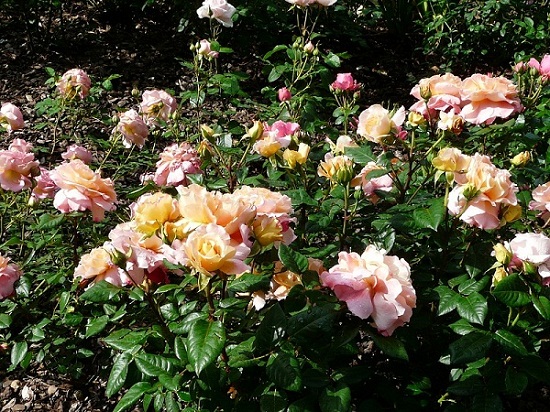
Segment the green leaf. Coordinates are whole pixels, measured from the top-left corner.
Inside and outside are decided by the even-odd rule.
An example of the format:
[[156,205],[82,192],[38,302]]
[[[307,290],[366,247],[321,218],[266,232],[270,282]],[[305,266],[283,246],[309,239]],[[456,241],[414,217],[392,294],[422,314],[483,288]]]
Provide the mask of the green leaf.
[[287,333],[294,339],[310,341],[319,335],[330,333],[333,328],[333,325],[336,315],[332,308],[327,306],[314,306],[308,310],[297,314],[291,317],[288,322]]
[[108,380],[105,391],[108,398],[112,396],[116,393],[120,391],[123,386],[127,376],[128,372],[128,367],[132,357],[131,353],[127,352],[123,352],[118,354],[115,358],[113,364]]
[[498,395],[485,391],[474,395],[472,402],[472,410],[478,412],[499,412],[503,411],[503,406],[500,398]]
[[492,340],[491,336],[485,333],[475,331],[464,336],[449,345],[450,357],[451,364],[458,364],[465,363],[477,360],[485,356],[485,354],[490,347]]
[[270,392],[263,394],[260,398],[260,412],[281,412],[286,411],[287,405],[287,401],[286,397],[283,392]]
[[7,328],[11,325],[12,321],[12,317],[10,315],[6,314],[0,314],[0,329]]
[[341,61],[340,57],[335,54],[331,52],[329,52],[324,58],[324,62],[329,66],[333,68],[337,68],[341,66]]
[[202,319],[198,319],[191,327],[187,342],[187,350],[189,361],[198,375],[220,355],[224,347],[226,338],[224,324],[219,321],[211,321]]
[[500,329],[495,332],[493,336],[494,340],[501,344],[505,349],[509,350],[513,354],[517,354],[523,356],[528,354],[528,351],[519,337],[509,331],[504,329]]
[[550,320],[550,300],[544,296],[536,296],[532,295],[531,297],[533,302],[533,304],[538,313],[546,320]]
[[299,364],[298,360],[295,357],[283,352],[273,353],[270,357],[266,366],[267,375],[272,382],[279,387],[291,391],[299,391],[302,387],[302,381]]
[[278,254],[280,260],[287,269],[297,274],[301,274],[308,270],[309,264],[307,257],[293,250],[289,247],[282,243],[281,243]]
[[478,329],[473,326],[465,319],[462,318],[448,326],[456,333],[460,335],[465,335]]
[[528,379],[527,375],[522,372],[518,371],[512,366],[508,366],[506,371],[505,380],[506,390],[509,394],[516,395],[520,395],[526,388],[528,384]]
[[318,201],[311,197],[307,191],[303,188],[293,190],[288,190],[283,193],[290,197],[292,202],[292,206],[295,208],[301,205],[304,205],[316,207],[318,206]]
[[123,351],[131,350],[142,345],[147,339],[146,332],[142,331],[138,332],[133,332],[128,329],[120,329],[110,334],[110,335],[103,339],[104,343],[105,343],[115,349]]
[[232,347],[228,354],[229,358],[228,365],[234,368],[243,368],[258,365],[258,362],[255,358],[253,351],[255,337],[254,336],[242,342],[237,345]]
[[380,335],[372,334],[371,337],[374,342],[387,356],[403,360],[408,361],[408,355],[404,344],[398,339],[394,337],[385,337]]
[[188,358],[185,346],[185,342],[183,338],[179,336],[177,336],[174,341],[174,352],[177,358],[181,361],[182,365],[184,365],[188,363]]
[[278,66],[274,66],[270,72],[268,76],[268,82],[273,82],[277,80],[281,77],[285,70],[285,66],[284,65],[280,65]]
[[253,274],[244,274],[238,278],[231,281],[229,284],[228,290],[235,292],[254,292],[260,290],[265,290],[269,288],[270,284],[270,277]]
[[164,373],[173,373],[176,367],[179,362],[172,358],[167,358],[163,356],[159,355],[144,353],[139,353],[135,358],[136,365],[139,369],[144,375],[158,377]]
[[322,412],[346,412],[351,410],[351,391],[349,387],[345,384],[339,383],[334,388],[326,387],[320,396],[319,403],[320,408]]
[[256,338],[254,342],[254,345],[257,350],[261,352],[271,348],[285,336],[287,327],[287,319],[279,303],[276,303],[267,310],[265,315],[256,332]]
[[346,155],[353,158],[354,162],[360,165],[365,165],[370,162],[376,162],[376,156],[372,152],[371,146],[363,146],[361,147],[345,147],[345,153]]
[[427,228],[436,231],[443,220],[446,212],[446,208],[444,204],[444,199],[440,198],[433,201],[429,208],[421,208],[413,210],[413,218],[417,227],[420,229],[424,229]]
[[104,315],[102,316],[97,318],[93,318],[89,319],[88,326],[87,324],[85,335],[86,338],[93,336],[101,332],[106,326],[109,321],[109,317],[108,315]]
[[531,298],[528,292],[528,288],[517,274],[511,274],[498,282],[492,292],[493,296],[500,301],[510,307],[519,307],[524,306],[530,302]]
[[13,367],[17,366],[20,362],[22,362],[26,355],[27,355],[28,349],[28,343],[25,341],[21,341],[23,342],[18,342],[14,343],[11,352],[11,363],[12,367]]
[[546,384],[550,384],[550,366],[548,362],[539,356],[535,354],[531,354],[522,358],[518,358],[514,359],[516,364],[520,365],[524,372],[533,377]]
[[464,295],[469,295],[474,292],[478,292],[482,290],[489,284],[490,280],[490,276],[484,276],[478,281],[475,279],[469,279],[459,284],[458,288],[458,292]]
[[54,216],[49,214],[42,214],[39,218],[39,220],[36,226],[35,225],[35,229],[40,230],[50,230],[55,228],[61,225],[65,218],[64,214]]
[[102,303],[111,301],[113,297],[120,293],[121,288],[117,287],[103,280],[97,283],[96,283],[85,291],[80,297],[82,300],[91,302],[96,303]]
[[446,286],[439,286],[433,289],[439,294],[439,300],[438,315],[441,316],[450,312],[456,309],[459,303],[461,296],[450,288]]
[[138,382],[131,387],[128,391],[120,400],[112,412],[121,412],[127,410],[137,403],[139,399],[143,397],[151,388],[151,384],[148,382]]
[[179,412],[181,411],[181,407],[175,398],[174,393],[167,393],[165,397],[165,407],[166,412]]
[[481,294],[475,292],[465,297],[461,297],[458,301],[457,310],[460,316],[472,323],[483,324],[488,311],[487,303],[485,299]]

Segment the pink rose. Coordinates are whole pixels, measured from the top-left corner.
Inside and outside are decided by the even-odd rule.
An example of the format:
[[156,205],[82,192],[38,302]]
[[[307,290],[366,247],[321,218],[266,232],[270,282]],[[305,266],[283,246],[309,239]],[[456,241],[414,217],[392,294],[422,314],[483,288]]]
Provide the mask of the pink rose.
[[145,144],[145,141],[149,133],[149,128],[139,113],[132,109],[121,114],[117,126],[114,128],[113,133],[120,133],[123,139],[122,142],[125,148],[130,148],[134,144],[140,148]]
[[0,125],[6,128],[10,132],[21,129],[25,126],[23,116],[19,108],[11,103],[2,103],[0,110]]
[[142,101],[140,105],[141,112],[145,116],[147,124],[156,124],[157,120],[160,119],[166,122],[177,109],[177,104],[175,99],[171,95],[164,91],[154,89],[156,90],[149,90],[144,92],[142,96]]
[[500,204],[492,202],[483,196],[479,196],[469,201],[464,195],[465,186],[456,186],[449,194],[447,207],[451,215],[458,216],[463,221],[469,225],[475,227],[485,230],[497,229],[501,225],[501,220],[499,216],[500,210]]
[[93,160],[93,156],[91,152],[87,149],[78,145],[74,144],[69,146],[65,152],[61,154],[61,157],[66,160],[70,160],[79,159],[85,163],[90,164]]
[[463,81],[461,93],[462,100],[466,103],[463,107],[460,113],[464,120],[474,124],[492,124],[498,118],[509,118],[512,114],[521,112],[523,109],[518,93],[517,87],[509,80],[501,76],[497,77],[491,77],[487,75],[479,74],[474,74]]
[[366,197],[367,197],[375,204],[378,202],[379,198],[376,193],[378,191],[388,192],[392,190],[394,181],[389,174],[381,175],[383,176],[369,178],[370,173],[377,170],[383,170],[385,169],[374,162],[370,162],[361,170],[360,174],[351,181],[351,185],[362,189]]
[[200,42],[199,49],[198,47],[197,53],[202,56],[209,58],[216,58],[219,56],[219,52],[215,51],[211,49],[211,42],[203,38]]
[[418,84],[413,87],[410,94],[417,98],[419,101],[409,108],[410,111],[418,112],[427,117],[432,117],[437,118],[435,111],[441,111],[445,112],[451,110],[458,114],[461,109],[461,96],[462,80],[458,77],[450,73],[442,75],[435,75],[429,78],[422,79]]
[[278,100],[282,102],[290,100],[292,96],[290,91],[285,87],[283,87],[278,90]]
[[232,17],[236,10],[236,8],[230,4],[225,0],[204,0],[201,7],[197,10],[197,14],[199,18],[213,18],[226,27],[233,27]]
[[35,179],[36,185],[32,191],[32,199],[41,199],[54,198],[56,190],[58,189],[54,181],[50,178],[50,172],[46,169],[40,166],[40,174]]
[[545,221],[550,218],[550,182],[548,182],[539,186],[532,191],[532,196],[533,200],[529,204],[529,209],[541,211],[539,216]]
[[550,286],[550,238],[549,238],[542,234],[528,233],[521,233],[516,235],[514,239],[509,244],[514,257],[521,260],[532,264],[536,266],[539,274],[542,278],[543,285]]
[[544,55],[540,63],[540,67],[539,72],[542,76],[549,77],[550,75],[550,54],[545,54],[547,55]]
[[360,88],[362,86],[352,77],[351,73],[338,73],[335,81],[331,85],[332,90],[350,91],[354,91]]
[[253,146],[253,150],[265,157],[269,157],[275,154],[279,149],[288,147],[291,141],[292,135],[297,132],[300,128],[299,124],[295,123],[278,120],[271,125],[264,123],[264,129],[262,137],[255,142]]
[[18,192],[26,188],[30,188],[32,184],[31,179],[32,175],[38,173],[39,169],[39,162],[34,159],[34,154],[30,152],[33,146],[21,139],[15,139],[7,150],[0,150],[0,186],[5,190],[9,190],[14,192]]
[[16,264],[9,263],[9,259],[0,256],[0,300],[4,299],[14,294],[14,284],[21,276],[21,272],[19,268]]
[[83,100],[89,93],[91,86],[91,81],[86,72],[80,69],[72,69],[65,72],[57,84],[57,89],[62,96],[67,99],[74,99],[77,95]]
[[189,144],[184,142],[180,144],[175,143],[165,148],[161,154],[160,159],[156,164],[157,169],[152,179],[158,186],[171,186],[188,185],[187,175],[192,174],[202,174],[200,158],[197,151]]
[[85,163],[78,159],[57,166],[54,170],[50,172],[50,177],[60,189],[55,196],[54,201],[54,206],[63,213],[78,211],[91,210],[94,222],[101,221],[104,217],[104,212],[114,210],[116,201],[116,195],[113,182],[108,178],[102,179],[99,173],[91,170]]
[[411,319],[412,310],[416,305],[416,294],[411,282],[409,264],[404,260],[394,256],[387,256],[385,250],[380,250],[370,244],[361,255],[354,253],[340,252],[337,265],[320,274],[320,279],[323,285],[331,288],[340,300],[345,301],[351,313],[363,319],[372,317],[374,325],[383,336],[390,336],[396,328],[403,325]]

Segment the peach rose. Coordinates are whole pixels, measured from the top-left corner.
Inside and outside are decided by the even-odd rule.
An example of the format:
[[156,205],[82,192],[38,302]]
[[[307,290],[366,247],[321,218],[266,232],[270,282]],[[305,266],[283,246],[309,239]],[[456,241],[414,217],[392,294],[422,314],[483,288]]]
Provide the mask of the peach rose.
[[18,266],[13,263],[9,263],[9,259],[4,257],[0,255],[0,300],[4,299],[14,294],[14,285],[17,280],[22,276],[21,272]]
[[149,128],[139,113],[132,109],[121,114],[117,126],[113,129],[113,134],[120,133],[123,139],[122,142],[125,147],[130,148],[134,144],[140,148],[144,145],[149,133]]
[[329,179],[333,184],[338,183],[344,185],[350,182],[353,177],[353,160],[345,155],[333,156],[331,152],[325,155],[324,161],[321,161],[317,171],[319,176]]
[[492,124],[498,118],[509,118],[512,114],[521,112],[523,110],[516,85],[509,80],[501,76],[497,77],[491,77],[487,75],[479,74],[474,74],[463,81],[461,93],[462,100],[467,103],[462,108],[461,115],[465,121],[475,124]]
[[533,200],[529,204],[529,210],[535,210],[540,211],[539,217],[546,221],[550,218],[550,182],[548,182],[539,186],[532,191],[532,196]]
[[75,279],[80,279],[88,281],[92,281],[95,283],[104,280],[116,286],[131,285],[132,281],[123,270],[114,264],[108,251],[103,247],[93,248],[89,253],[82,256],[77,267],[76,267],[73,275]]
[[57,88],[60,94],[66,99],[73,100],[77,95],[82,99],[86,98],[91,87],[91,81],[87,73],[80,69],[71,69],[64,73],[57,83]]
[[147,90],[142,95],[142,101],[140,105],[141,112],[145,118],[147,124],[151,125],[156,124],[158,119],[160,119],[167,122],[172,114],[177,110],[177,102],[172,96],[165,91],[156,89],[154,90]]
[[394,138],[399,132],[401,127],[405,120],[405,109],[401,106],[396,112],[392,113],[379,104],[373,104],[359,115],[359,120],[357,128],[357,133],[368,140],[379,144],[392,143]]
[[204,275],[211,276],[218,271],[226,275],[237,274],[241,274],[251,269],[244,261],[250,252],[250,250],[246,245],[232,241],[229,235],[224,228],[218,225],[212,223],[200,226],[193,231],[181,246],[187,257],[187,264],[191,266]]
[[236,8],[230,4],[225,0],[204,0],[201,7],[197,10],[197,14],[199,18],[213,18],[226,27],[233,27],[232,15],[236,12]]
[[459,219],[471,226],[486,230],[495,229],[501,227],[501,220],[499,216],[501,209],[500,205],[491,201],[482,195],[476,197],[469,201],[464,194],[465,186],[457,186],[449,193],[447,206],[450,213],[455,216],[459,216]]
[[441,149],[436,157],[432,161],[433,166],[437,169],[442,171],[449,172],[463,173],[468,169],[470,161],[470,156],[465,155],[458,149],[449,147]]
[[68,213],[74,211],[78,211],[91,210],[94,222],[101,221],[104,217],[105,211],[110,211],[115,209],[116,195],[113,182],[107,178],[101,178],[100,173],[92,171],[86,164],[79,159],[75,159],[56,167],[50,174],[51,178],[60,189],[55,196],[54,201],[54,206],[63,213]]
[[0,125],[6,128],[10,132],[21,129],[25,126],[23,116],[19,108],[11,103],[2,103],[0,110]]
[[293,213],[292,202],[291,198],[278,192],[272,191],[266,188],[245,186],[243,186],[233,192],[233,195],[240,198],[245,202],[254,206],[258,215],[266,215],[276,217],[288,216]]
[[369,244],[362,255],[355,253],[340,252],[337,265],[320,274],[320,279],[323,285],[332,289],[338,298],[346,303],[351,313],[363,319],[372,318],[374,325],[383,336],[390,336],[396,328],[402,326],[410,320],[412,314],[412,310],[416,305],[416,294],[411,281],[409,264],[404,260],[394,256],[387,256],[386,251]]

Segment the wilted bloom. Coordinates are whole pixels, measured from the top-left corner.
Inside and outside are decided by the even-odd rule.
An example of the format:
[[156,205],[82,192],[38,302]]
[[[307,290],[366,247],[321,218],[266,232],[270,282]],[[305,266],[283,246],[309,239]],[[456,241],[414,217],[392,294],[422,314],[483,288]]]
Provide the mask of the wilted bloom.
[[92,171],[85,163],[78,159],[60,165],[50,172],[50,177],[60,189],[55,196],[54,201],[54,206],[63,213],[91,210],[94,222],[101,221],[104,217],[105,211],[110,211],[115,209],[116,195],[113,182],[108,178],[101,178],[100,173]]
[[320,164],[318,168],[318,175],[329,179],[333,184],[336,183],[344,185],[352,181],[353,175],[353,160],[345,155],[334,156],[332,153],[326,153],[324,160]]
[[70,160],[79,159],[83,162],[87,164],[91,163],[93,159],[93,155],[89,150],[84,147],[74,144],[67,148],[65,152],[61,154],[61,157],[66,160]]
[[285,87],[283,87],[278,90],[278,98],[280,102],[282,102],[290,100],[292,96],[290,91]]
[[338,73],[336,79],[330,86],[332,90],[348,91],[351,92],[356,90],[360,88],[361,86],[353,77],[351,73]]
[[21,129],[25,126],[23,116],[19,108],[11,103],[2,103],[0,110],[0,126],[5,128],[10,132]]
[[299,143],[298,151],[287,149],[283,152],[283,158],[291,169],[294,169],[297,163],[300,164],[304,164],[307,160],[310,150],[310,146],[304,143]]
[[523,110],[516,85],[509,80],[501,76],[497,77],[491,77],[487,75],[479,74],[475,74],[463,80],[461,94],[462,100],[467,103],[462,107],[461,114],[465,121],[475,124],[492,124],[498,118],[507,118],[514,114]]
[[390,336],[396,328],[402,326],[411,319],[412,310],[416,305],[416,294],[411,282],[409,265],[406,261],[395,256],[387,256],[386,251],[369,244],[362,255],[355,253],[340,252],[337,265],[322,273],[320,279],[323,285],[331,288],[340,300],[345,301],[351,313],[363,319],[372,318],[374,325],[383,336]]
[[216,51],[211,49],[211,42],[205,39],[201,39],[197,52],[200,56],[203,56],[209,58],[216,58],[219,56],[219,52]]
[[9,259],[4,257],[0,255],[0,300],[4,299],[10,296],[14,293],[14,285],[17,280],[21,277],[21,272],[18,266],[13,263],[9,263]]
[[449,112],[442,112],[444,111],[439,112],[439,120],[437,125],[440,130],[447,130],[457,135],[458,135],[462,132],[464,120],[461,116],[456,114],[452,110]]
[[236,10],[236,8],[230,4],[225,0],[204,0],[201,7],[197,10],[197,14],[199,18],[214,18],[224,26],[227,27],[232,27],[233,25],[232,17]]
[[125,147],[130,148],[134,144],[140,148],[144,145],[146,139],[149,133],[149,129],[142,117],[137,111],[131,109],[121,114],[118,123],[113,130],[113,134],[120,133],[123,139],[122,142]]
[[211,224],[199,226],[189,235],[187,239],[181,246],[187,257],[187,264],[195,269],[202,274],[208,276],[213,276],[218,271],[226,275],[237,274],[241,274],[251,269],[244,261],[248,256],[250,250],[245,244],[234,242],[224,228],[211,222]]
[[103,247],[93,248],[89,253],[82,256],[79,263],[74,272],[74,278],[89,281],[96,283],[104,280],[116,286],[131,285],[132,281],[123,270],[113,263],[109,252]]
[[529,210],[535,210],[540,211],[539,217],[546,221],[550,218],[550,182],[540,185],[532,191],[532,200],[529,204]]
[[142,96],[142,101],[140,105],[140,108],[148,124],[155,124],[159,118],[160,119],[166,122],[175,111],[177,108],[177,102],[171,95],[164,91],[154,89],[156,90],[149,90],[144,92]]
[[57,88],[60,94],[66,99],[74,99],[77,95],[83,100],[89,93],[91,86],[91,81],[86,72],[80,69],[71,69],[64,73],[57,84]]
[[378,104],[374,104],[365,110],[360,114],[357,129],[357,133],[361,136],[372,142],[381,144],[393,142],[395,135],[399,134],[401,127],[404,122],[406,116],[404,107],[401,107],[393,113]]
[[191,174],[197,174],[202,173],[200,158],[197,151],[188,143],[184,142],[180,144],[175,143],[166,147],[160,156],[160,160],[156,164],[157,169],[152,179],[158,186],[171,186],[188,185],[187,175]]
[[362,189],[366,197],[368,197],[372,203],[377,204],[379,197],[376,192],[380,191],[385,192],[391,191],[393,187],[393,180],[389,174],[385,174],[377,177],[369,177],[369,173],[382,170],[385,169],[374,162],[370,162],[361,170],[360,174],[351,181],[351,185]]
[[30,152],[33,146],[21,139],[14,139],[7,150],[0,150],[0,186],[5,190],[16,192],[31,187],[31,180],[32,176],[39,173],[39,162],[34,159],[34,154]]
[[514,256],[524,262],[534,265],[537,269],[538,274],[542,277],[542,281],[544,285],[550,285],[550,238],[542,234],[530,233],[520,233],[515,236],[515,238],[510,241],[509,245]]

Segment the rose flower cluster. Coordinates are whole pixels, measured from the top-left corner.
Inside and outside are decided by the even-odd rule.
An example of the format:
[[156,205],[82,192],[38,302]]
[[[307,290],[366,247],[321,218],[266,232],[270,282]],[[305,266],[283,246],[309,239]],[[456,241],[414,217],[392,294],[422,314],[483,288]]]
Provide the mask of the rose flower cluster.
[[83,256],[74,273],[74,277],[88,281],[105,280],[118,286],[142,284],[146,280],[156,283],[168,282],[168,271],[163,261],[187,267],[199,275],[199,279],[208,279],[216,275],[223,278],[233,275],[240,275],[251,270],[246,261],[255,242],[264,247],[291,243],[295,238],[291,224],[296,220],[290,216],[293,212],[290,197],[263,188],[241,187],[231,194],[208,190],[201,186],[193,184],[186,187],[181,185],[176,188],[178,193],[176,197],[163,192],[142,195],[131,207],[131,220],[120,224],[111,231],[108,242]]

